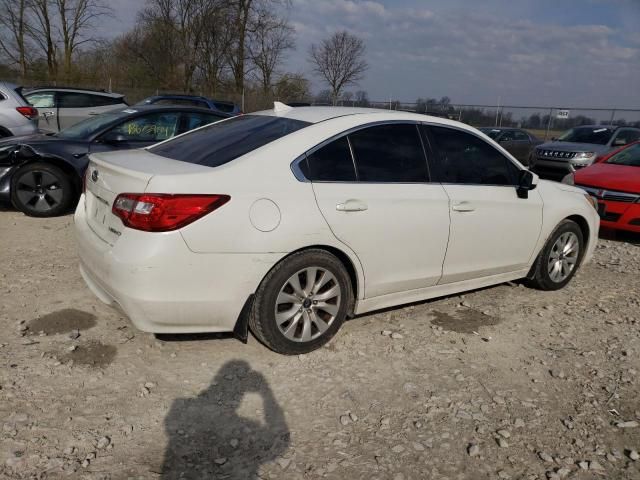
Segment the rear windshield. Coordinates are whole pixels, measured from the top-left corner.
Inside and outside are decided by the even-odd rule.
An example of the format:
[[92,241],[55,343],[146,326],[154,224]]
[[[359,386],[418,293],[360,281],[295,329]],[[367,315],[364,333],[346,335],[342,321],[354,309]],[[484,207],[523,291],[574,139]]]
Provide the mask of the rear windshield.
[[595,144],[606,145],[609,141],[614,131],[612,128],[600,127],[577,127],[569,130],[562,135],[558,140],[567,142]]
[[185,162],[199,164],[212,167],[222,165],[280,138],[305,127],[311,124],[307,122],[278,117],[257,115],[245,115],[219,122],[183,135],[149,148],[150,152],[158,155]]
[[640,167],[640,143],[637,143],[623,150],[609,158],[606,163],[620,165]]

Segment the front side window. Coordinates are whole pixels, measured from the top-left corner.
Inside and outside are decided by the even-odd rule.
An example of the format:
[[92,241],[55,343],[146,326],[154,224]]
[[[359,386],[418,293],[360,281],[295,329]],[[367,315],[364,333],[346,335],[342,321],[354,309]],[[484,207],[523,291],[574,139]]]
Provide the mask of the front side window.
[[515,130],[517,131],[513,131],[513,139],[516,141],[525,141],[529,142],[530,140],[527,134],[521,131]]
[[142,116],[129,120],[112,129],[110,135],[120,135],[125,137],[127,141],[152,142],[157,142],[165,140],[172,137],[176,134],[179,116],[179,112],[167,112],[163,113],[155,113]]
[[428,182],[427,164],[419,134],[419,130],[415,124],[390,124],[370,127],[355,132],[349,135],[350,140],[354,155],[358,180],[362,182],[392,182],[399,183]]
[[212,124],[204,128],[193,131],[164,143],[150,148],[149,152],[180,161],[213,167],[222,165],[311,124],[307,122],[280,117],[261,115],[243,115]]
[[618,153],[609,158],[606,163],[610,164],[630,166],[640,167],[640,143],[626,148]]
[[306,163],[302,161],[301,168],[306,178],[312,181],[339,182],[351,182],[356,181],[356,176],[355,169],[347,137],[343,136],[335,140],[307,155]]
[[443,183],[483,185],[516,185],[519,169],[496,149],[479,138],[466,132],[445,127],[437,127],[431,126],[429,130],[437,153],[436,163],[439,180]]
[[40,92],[36,93],[30,94],[26,96],[27,100],[33,107],[40,108],[55,108],[55,94],[52,92]]
[[636,141],[640,138],[640,131],[627,129],[624,129],[619,131],[615,138],[613,142],[613,146],[623,146]]

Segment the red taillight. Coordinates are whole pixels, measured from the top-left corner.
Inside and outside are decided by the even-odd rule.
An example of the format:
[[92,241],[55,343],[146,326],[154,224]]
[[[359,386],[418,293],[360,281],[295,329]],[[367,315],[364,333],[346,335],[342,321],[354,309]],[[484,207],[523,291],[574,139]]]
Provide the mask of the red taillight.
[[38,117],[38,111],[36,108],[29,106],[23,106],[21,107],[16,107],[16,110],[21,114],[30,120]]
[[124,193],[119,195],[113,203],[112,212],[121,219],[125,226],[134,229],[153,232],[162,232],[175,230],[183,227],[191,223],[225,204],[231,199],[229,195],[165,194],[146,194]]

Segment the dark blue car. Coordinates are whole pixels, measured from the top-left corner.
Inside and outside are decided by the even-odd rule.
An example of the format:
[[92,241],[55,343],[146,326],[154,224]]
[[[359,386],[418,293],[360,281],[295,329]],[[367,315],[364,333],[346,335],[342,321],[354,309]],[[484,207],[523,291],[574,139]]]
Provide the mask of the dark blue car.
[[210,99],[202,96],[179,94],[167,94],[165,95],[159,95],[148,97],[136,104],[139,105],[170,105],[187,106],[199,108],[206,108],[218,112],[230,115],[237,115],[242,113],[240,108],[232,102],[223,101]]

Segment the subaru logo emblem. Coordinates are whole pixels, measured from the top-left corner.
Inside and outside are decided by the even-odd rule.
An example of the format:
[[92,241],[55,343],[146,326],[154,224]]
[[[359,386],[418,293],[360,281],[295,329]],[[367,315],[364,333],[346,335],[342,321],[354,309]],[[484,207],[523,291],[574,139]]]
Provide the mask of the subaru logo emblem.
[[99,175],[98,171],[97,170],[93,170],[91,174],[91,178],[93,182],[97,182]]

